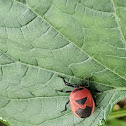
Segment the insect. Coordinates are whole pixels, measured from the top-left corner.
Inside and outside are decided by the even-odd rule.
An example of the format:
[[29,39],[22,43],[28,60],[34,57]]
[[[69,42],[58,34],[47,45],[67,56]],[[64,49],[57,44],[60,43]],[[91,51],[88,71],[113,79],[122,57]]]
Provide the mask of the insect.
[[55,90],[58,92],[70,93],[69,98],[70,99],[66,102],[65,107],[65,108],[62,112],[67,110],[67,104],[70,102],[71,109],[74,114],[78,117],[81,118],[85,118],[90,116],[94,111],[95,107],[95,103],[91,93],[90,92],[87,88],[90,86],[90,80],[91,78],[88,79],[88,86],[83,87],[83,86],[78,85],[74,85],[70,83],[66,82],[65,78],[61,76],[58,77],[62,78],[65,84],[65,85],[75,88],[71,91],[67,91],[59,90]]

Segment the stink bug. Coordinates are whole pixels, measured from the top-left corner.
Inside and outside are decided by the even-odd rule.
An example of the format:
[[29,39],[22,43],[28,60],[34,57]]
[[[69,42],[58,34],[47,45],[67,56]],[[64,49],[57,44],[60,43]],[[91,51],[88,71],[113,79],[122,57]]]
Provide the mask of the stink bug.
[[65,109],[62,112],[67,110],[67,104],[70,102],[71,109],[74,114],[78,117],[81,118],[85,118],[90,116],[94,111],[95,107],[95,103],[91,93],[90,92],[87,88],[90,86],[90,80],[91,78],[88,79],[88,86],[83,87],[79,85],[74,85],[70,83],[66,82],[65,78],[61,76],[58,77],[62,78],[65,84],[65,85],[75,88],[71,91],[69,91],[57,90],[55,91],[61,92],[70,93],[69,99],[66,103],[65,105]]

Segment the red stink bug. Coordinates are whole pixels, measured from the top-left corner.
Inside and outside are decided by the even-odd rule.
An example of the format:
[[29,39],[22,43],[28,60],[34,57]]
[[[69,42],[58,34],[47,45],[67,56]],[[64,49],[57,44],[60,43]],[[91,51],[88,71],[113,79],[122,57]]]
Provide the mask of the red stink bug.
[[64,77],[60,76],[58,77],[62,78],[65,84],[66,85],[72,87],[73,87],[75,88],[71,91],[56,90],[56,91],[61,92],[70,93],[69,99],[65,105],[65,109],[62,112],[67,110],[67,104],[70,102],[71,109],[74,114],[78,117],[81,118],[85,118],[90,116],[94,111],[95,107],[95,103],[93,99],[92,95],[88,89],[87,89],[90,85],[90,77],[88,80],[88,86],[84,87],[83,87],[79,85],[74,85],[65,81]]

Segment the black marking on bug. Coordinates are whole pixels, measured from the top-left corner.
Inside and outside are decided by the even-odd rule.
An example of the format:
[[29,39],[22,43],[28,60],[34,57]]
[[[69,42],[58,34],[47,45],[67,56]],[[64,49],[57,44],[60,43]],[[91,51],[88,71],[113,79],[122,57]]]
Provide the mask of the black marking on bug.
[[85,106],[87,107],[84,109],[79,108],[76,112],[76,114],[78,114],[81,118],[85,118],[90,116],[92,111],[92,107]]
[[72,92],[75,92],[79,90],[83,90],[85,88],[79,88],[77,89],[76,89]]
[[77,100],[75,101],[79,104],[82,105],[86,102],[87,98],[86,96],[85,98]]

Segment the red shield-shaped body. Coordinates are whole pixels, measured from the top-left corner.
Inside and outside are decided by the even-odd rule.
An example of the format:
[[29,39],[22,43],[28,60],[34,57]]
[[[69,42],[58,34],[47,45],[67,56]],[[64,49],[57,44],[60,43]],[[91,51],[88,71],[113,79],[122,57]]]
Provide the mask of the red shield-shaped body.
[[94,112],[95,106],[95,105],[92,95],[89,90],[81,86],[78,88],[74,88],[71,93],[69,97],[71,109],[76,116],[80,118],[84,118],[88,117]]

